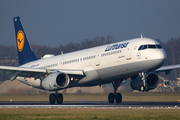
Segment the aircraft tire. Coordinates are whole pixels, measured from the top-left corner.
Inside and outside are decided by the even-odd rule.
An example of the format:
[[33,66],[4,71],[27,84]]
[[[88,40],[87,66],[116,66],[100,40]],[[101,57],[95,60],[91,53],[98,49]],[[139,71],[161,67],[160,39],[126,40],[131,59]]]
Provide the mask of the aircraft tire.
[[116,99],[116,103],[121,103],[122,101],[122,97],[121,93],[117,93]]
[[147,85],[145,88],[146,92],[150,91],[149,90],[149,87]]
[[50,104],[54,104],[56,99],[55,93],[54,95],[52,92],[49,96],[49,100]]
[[108,96],[108,102],[110,103],[114,103],[114,101],[115,97],[113,93],[110,93]]
[[63,100],[63,96],[60,92],[57,97],[57,102],[58,104],[62,104]]

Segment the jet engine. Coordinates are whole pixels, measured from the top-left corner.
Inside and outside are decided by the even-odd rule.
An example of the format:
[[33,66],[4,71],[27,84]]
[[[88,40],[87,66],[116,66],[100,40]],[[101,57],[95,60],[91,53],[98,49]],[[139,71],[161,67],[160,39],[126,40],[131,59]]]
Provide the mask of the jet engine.
[[[147,84],[148,90],[147,91],[154,89],[158,86],[159,79],[157,74],[153,73],[149,73],[151,74],[148,74],[147,79]],[[140,76],[136,76],[133,80],[132,78],[131,85],[131,87],[132,89],[141,91],[141,86],[145,86],[143,85],[143,81],[141,77]]]
[[65,88],[69,85],[70,81],[69,76],[67,74],[59,72],[54,73],[50,74],[43,79],[41,83],[41,87],[46,90],[53,90],[51,91],[55,90],[58,90],[64,88]]

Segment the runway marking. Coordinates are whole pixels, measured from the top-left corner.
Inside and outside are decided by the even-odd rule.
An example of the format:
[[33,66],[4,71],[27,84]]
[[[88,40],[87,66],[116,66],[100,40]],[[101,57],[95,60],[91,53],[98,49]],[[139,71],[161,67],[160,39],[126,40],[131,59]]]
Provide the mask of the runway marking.
[[64,102],[63,104],[59,104],[55,103],[54,105],[50,105],[49,102],[20,102],[16,101],[18,102],[0,102],[0,108],[92,108],[109,109],[180,109],[180,103],[176,102],[122,102],[121,104],[113,103],[115,104],[110,104],[107,102],[103,101],[99,102],[95,101],[77,102]]
[[110,105],[0,105],[0,108],[93,108],[108,109],[180,109],[180,107],[176,106],[172,107],[164,107],[160,106],[148,107],[141,107],[125,106],[124,108],[122,104],[122,106]]

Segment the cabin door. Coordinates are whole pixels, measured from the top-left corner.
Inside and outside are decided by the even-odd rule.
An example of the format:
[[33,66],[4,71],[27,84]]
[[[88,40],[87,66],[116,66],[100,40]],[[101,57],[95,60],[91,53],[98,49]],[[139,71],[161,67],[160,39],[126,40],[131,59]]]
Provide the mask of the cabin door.
[[100,66],[100,59],[99,61],[100,57],[100,52],[96,51],[95,64],[96,66]]
[[132,57],[131,52],[133,50],[133,46],[135,42],[130,42],[127,47],[126,50],[126,58],[127,60],[131,60]]

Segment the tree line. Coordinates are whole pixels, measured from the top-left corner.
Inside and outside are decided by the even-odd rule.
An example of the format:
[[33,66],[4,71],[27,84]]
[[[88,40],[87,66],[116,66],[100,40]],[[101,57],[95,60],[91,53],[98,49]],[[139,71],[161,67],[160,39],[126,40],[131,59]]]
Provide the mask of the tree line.
[[[71,42],[64,45],[62,44],[58,45],[60,46],[53,47],[42,45],[34,45],[34,44],[31,46],[34,52],[36,57],[39,59],[43,57],[43,56],[47,54],[51,54],[58,55],[62,53],[60,52],[66,53],[79,50],[85,49],[98,46],[115,42],[120,41],[113,38],[114,37],[107,35],[109,36],[99,36],[92,39],[86,39],[80,42],[81,43]],[[170,38],[168,41],[164,42],[160,41],[162,40],[156,39],[156,40],[161,43],[161,45],[165,50],[167,55],[167,59],[164,64],[165,65],[180,64],[180,37],[178,38]],[[18,55],[16,46],[10,46],[0,45],[0,65],[11,66],[18,66],[19,61],[18,60]],[[178,77],[180,77],[180,70],[178,69],[174,70],[170,73],[170,74],[166,76],[163,74],[161,74],[161,75],[170,80],[177,80]],[[0,81],[2,81],[10,79],[10,76],[8,75],[0,75]]]

